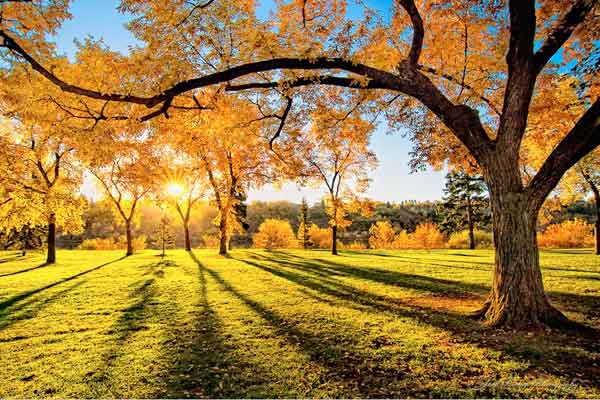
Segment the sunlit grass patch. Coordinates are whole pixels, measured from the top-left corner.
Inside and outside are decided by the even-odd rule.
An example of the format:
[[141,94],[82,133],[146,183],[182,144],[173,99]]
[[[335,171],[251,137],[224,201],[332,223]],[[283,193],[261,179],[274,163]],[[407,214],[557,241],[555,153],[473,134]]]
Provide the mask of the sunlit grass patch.
[[[348,251],[335,258],[324,251],[280,251],[234,250],[228,258],[217,256],[214,250],[170,251],[164,259],[149,250],[124,259],[119,251],[60,251],[56,265],[30,269],[44,262],[41,254],[22,258],[9,254],[0,254],[0,352],[4,367],[0,373],[0,397],[395,397],[562,396],[599,397],[600,389],[596,378],[600,365],[598,342],[582,335],[548,331],[531,335],[504,331],[489,331],[463,313],[479,303],[489,290],[493,257],[491,251]],[[552,300],[574,320],[599,328],[600,262],[588,252],[554,251],[541,254],[546,288]]]

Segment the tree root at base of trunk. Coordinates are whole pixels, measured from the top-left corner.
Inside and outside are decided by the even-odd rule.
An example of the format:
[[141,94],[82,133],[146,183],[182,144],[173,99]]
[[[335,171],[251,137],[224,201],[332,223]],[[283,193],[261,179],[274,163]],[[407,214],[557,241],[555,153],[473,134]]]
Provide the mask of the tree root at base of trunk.
[[484,319],[484,325],[491,328],[508,328],[528,330],[538,330],[548,327],[560,329],[574,330],[586,330],[590,328],[570,319],[552,305],[546,298],[541,311],[529,315],[529,318],[516,319],[509,315],[507,309],[502,307],[500,312],[492,316],[491,313],[493,303],[490,295],[484,302],[481,307],[467,314],[467,317],[474,319]]

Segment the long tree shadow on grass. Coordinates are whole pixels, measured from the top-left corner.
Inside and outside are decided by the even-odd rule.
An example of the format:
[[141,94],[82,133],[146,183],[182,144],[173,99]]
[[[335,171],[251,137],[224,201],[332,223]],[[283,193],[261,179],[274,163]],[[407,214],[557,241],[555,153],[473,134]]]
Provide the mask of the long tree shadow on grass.
[[[427,258],[420,255],[416,257],[401,256],[397,254],[390,254],[378,252],[371,252],[367,253],[353,250],[344,250],[344,253],[356,255],[363,255],[372,256],[395,259],[412,263],[413,264],[418,264],[431,266],[450,267],[476,270],[489,271],[494,264],[493,262],[485,261],[478,261],[466,260],[468,261],[450,259],[444,258],[443,260],[435,258]],[[460,264],[461,263],[473,264],[483,266],[481,267],[472,266],[470,267],[451,264],[447,264],[441,263],[441,261]],[[451,256],[465,256],[462,254],[448,254]],[[422,253],[425,255],[432,255],[434,254]]]
[[469,297],[473,295],[478,296],[489,293],[489,287],[479,284],[462,282],[445,279],[440,279],[416,274],[412,274],[372,267],[359,267],[318,258],[310,260],[291,254],[282,252],[273,252],[272,258],[253,253],[251,257],[259,260],[274,263],[323,277],[346,277],[362,279],[393,286],[400,286],[407,289],[433,293],[453,297]]
[[[87,280],[82,280],[71,285],[65,289],[62,290],[41,298],[36,298],[21,302],[14,306],[3,310],[0,314],[0,330],[3,330],[20,321],[36,317],[41,310],[67,295],[68,293],[87,282]],[[28,338],[23,336],[19,336],[9,339],[11,340],[16,340]]]
[[[69,288],[56,293],[50,296],[32,299],[28,301],[23,301],[33,296],[55,287],[79,278],[85,275],[98,270],[123,259],[124,257],[113,260],[52,283],[36,289],[27,291],[11,297],[0,303],[0,329],[3,329],[15,322],[21,319],[30,318],[47,305],[64,295],[75,287],[80,286],[83,282],[73,285]],[[27,312],[29,307],[31,312]],[[24,310],[26,312],[19,313]],[[31,308],[32,304],[35,307]]]
[[[598,388],[600,384],[596,379],[600,349],[597,339],[598,331],[594,329],[578,332],[569,332],[553,331],[548,334],[538,334],[531,336],[506,331],[482,329],[481,324],[473,321],[462,314],[450,311],[442,311],[433,307],[378,295],[338,281],[337,277],[342,273],[352,273],[359,277],[369,277],[377,282],[387,279],[373,278],[374,270],[366,275],[355,268],[321,260],[322,270],[320,274],[306,275],[316,268],[316,263],[299,258],[295,260],[286,253],[278,253],[271,258],[253,253],[254,258],[261,261],[255,262],[239,258],[240,261],[317,292],[337,298],[345,303],[355,303],[359,309],[369,308],[374,311],[391,313],[401,317],[407,317],[449,332],[459,341],[500,351],[508,355],[531,363],[532,368],[539,368],[550,373],[575,379],[585,384]],[[442,293],[448,282],[442,279],[437,288],[434,278],[424,277],[428,285],[414,284],[415,277],[409,274],[406,282],[395,280],[395,286],[421,290]],[[487,290],[484,286],[468,284],[457,290],[459,293],[473,288]],[[322,273],[330,268],[341,270],[325,278]],[[580,295],[554,293],[554,297],[563,296],[574,296],[581,299]],[[394,275],[395,279],[403,279],[401,275]],[[452,297],[451,291],[448,297]]]
[[8,276],[11,276],[20,274],[24,273],[41,268],[48,266],[49,264],[45,263],[40,264],[40,265],[21,270],[16,271],[8,273],[0,274],[0,278]]
[[[157,295],[154,278],[148,278],[138,281],[131,285],[133,289],[128,297],[134,302],[124,309],[120,316],[106,333],[108,336],[109,347],[100,358],[102,364],[100,368],[89,372],[85,375],[86,385],[91,389],[89,395],[93,397],[103,397],[112,396],[119,397],[122,395],[112,380],[116,378],[113,368],[117,364],[120,357],[127,352],[127,348],[126,344],[131,336],[136,332],[147,329],[146,320],[150,318],[153,314],[149,307],[153,302]],[[110,393],[96,391],[95,387],[105,388],[109,388],[113,391]]]
[[21,252],[19,251],[9,255],[4,255],[0,256],[0,264],[9,262],[17,260],[23,260],[28,257],[29,254],[23,256]]
[[215,310],[211,307],[208,295],[206,268],[191,250],[188,254],[197,266],[197,274],[200,294],[199,298],[198,311],[194,311],[195,316],[190,324],[174,326],[167,344],[170,352],[169,358],[172,366],[166,375],[168,397],[182,398],[187,397],[216,398],[249,397],[269,397],[269,393],[260,391],[260,387],[266,384],[266,374],[262,373],[260,366],[253,365],[235,355],[233,345],[227,342],[228,334],[223,327]]
[[[344,386],[346,391],[355,395],[374,397],[389,395],[390,385],[396,383],[405,375],[408,368],[406,364],[384,365],[384,363],[375,363],[364,351],[359,349],[358,340],[358,332],[352,328],[336,326],[332,329],[327,329],[321,325],[319,335],[299,328],[300,319],[289,319],[281,314],[270,309],[249,297],[226,280],[216,271],[201,264],[194,256],[193,258],[198,264],[200,269],[206,271],[215,282],[225,291],[232,294],[270,325],[276,334],[308,355],[311,361],[320,365],[325,369],[325,373],[321,375],[319,385],[326,383],[334,386]],[[271,397],[281,395],[267,392],[260,397]],[[239,386],[233,394],[239,394]],[[380,346],[377,342],[372,346]],[[416,387],[414,393],[419,393]]]
[[[395,286],[432,292],[447,297],[462,297],[479,296],[489,293],[489,286],[435,278],[420,275],[403,273],[370,267],[358,267],[319,258],[309,263],[296,255],[284,252],[273,252],[276,258],[264,258],[264,260],[283,264],[292,262],[293,267],[303,269],[306,263],[314,269],[318,269],[323,273],[329,270],[331,275],[341,275],[370,280]],[[553,303],[557,303],[562,310],[583,314],[586,319],[595,320],[600,314],[600,296],[594,295],[561,292],[549,290],[547,294]],[[255,254],[251,257],[260,257]]]
[[[357,267],[329,260],[319,258],[308,261],[296,255],[284,252],[272,252],[276,257],[271,258],[265,257],[263,260],[277,263],[308,271],[317,271],[319,275],[337,276],[345,276],[369,280],[375,282],[433,293],[439,295],[452,298],[461,297],[479,297],[490,292],[489,286],[435,278],[415,274],[411,274],[371,267]],[[552,302],[558,304],[562,310],[581,314],[588,320],[597,320],[600,315],[600,296],[592,295],[547,291],[548,295]],[[261,259],[259,255],[254,254],[250,256]],[[451,265],[447,267],[455,267]]]

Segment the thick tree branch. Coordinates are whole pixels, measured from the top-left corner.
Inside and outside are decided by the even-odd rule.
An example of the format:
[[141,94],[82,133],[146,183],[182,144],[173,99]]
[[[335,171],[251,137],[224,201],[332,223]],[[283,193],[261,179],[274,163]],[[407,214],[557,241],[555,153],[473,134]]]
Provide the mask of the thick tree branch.
[[[442,120],[479,160],[488,149],[490,141],[476,111],[467,106],[454,104],[423,74],[406,62],[398,66],[396,74],[364,65],[345,58],[335,58],[321,57],[313,59],[299,58],[277,58],[244,64],[222,71],[180,82],[158,94],[148,97],[129,95],[104,93],[68,84],[47,70],[32,57],[4,32],[0,31],[0,37],[4,37],[4,45],[23,57],[31,66],[64,91],[100,100],[135,103],[153,107],[162,103],[160,108],[143,117],[142,120],[147,120],[161,114],[165,114],[172,100],[177,96],[194,89],[231,81],[237,78],[255,73],[279,70],[340,70],[358,75],[365,80],[370,88],[381,88],[403,93],[413,97],[420,101]],[[352,87],[350,78],[331,77],[329,82],[343,83]]]
[[413,29],[413,33],[411,47],[408,58],[408,63],[414,67],[417,65],[422,49],[424,36],[424,31],[423,22],[419,12],[413,0],[398,0],[398,2],[408,14],[410,18]]
[[540,207],[547,196],[554,189],[566,171],[574,165],[583,157],[599,145],[600,145],[600,99],[597,99],[594,104],[590,107],[561,142],[556,146],[544,163],[528,186],[527,190],[532,201],[532,207]]
[[555,28],[549,35],[539,50],[535,53],[534,58],[535,72],[539,73],[551,58],[571,36],[573,32],[591,10],[596,1],[592,0],[578,0],[564,16],[560,19]]
[[359,80],[345,77],[340,77],[328,75],[319,75],[321,76],[307,77],[302,77],[290,80],[266,82],[255,82],[243,84],[231,84],[225,87],[225,91],[240,91],[252,89],[265,89],[281,87],[300,87],[318,84],[361,89],[385,89],[388,87],[380,82],[371,80],[365,83],[360,82]]
[[507,64],[511,67],[516,68],[521,67],[532,57],[536,25],[535,10],[535,0],[509,0],[510,24],[510,30],[509,49],[507,55]]
[[[504,95],[502,115],[499,125],[497,139],[500,143],[500,148],[505,149],[511,154],[517,154],[521,141],[526,129],[528,110],[531,100],[535,83],[535,76],[532,66],[534,41],[536,24],[534,0],[509,0],[510,22],[510,32],[509,47],[507,55],[508,78]],[[510,161],[514,164],[512,168],[518,169],[518,160],[516,156]]]
[[[323,57],[315,59],[291,58],[278,58],[245,64],[196,78],[179,82],[170,88],[158,94],[148,97],[114,93],[105,93],[69,84],[58,77],[44,67],[30,55],[11,37],[5,32],[0,29],[0,38],[3,38],[3,42],[0,46],[8,48],[20,56],[26,61],[38,72],[64,91],[94,99],[145,105],[150,108],[162,103],[171,101],[174,97],[194,89],[231,81],[237,78],[254,73],[270,71],[280,69],[316,70],[321,69],[339,69],[358,74],[371,79],[386,79],[391,86],[395,77],[393,74],[353,62],[343,58],[329,58]],[[159,109],[145,117],[148,119],[161,114],[165,110]]]

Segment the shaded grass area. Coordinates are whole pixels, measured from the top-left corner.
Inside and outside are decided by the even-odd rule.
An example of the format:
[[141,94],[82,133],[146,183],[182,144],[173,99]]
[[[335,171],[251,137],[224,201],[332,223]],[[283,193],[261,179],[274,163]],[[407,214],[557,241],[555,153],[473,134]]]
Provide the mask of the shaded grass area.
[[[41,253],[21,257],[0,253],[0,351],[3,367],[0,373],[0,397],[466,397],[600,397],[600,349],[597,332],[561,332],[552,330],[530,333],[490,330],[463,315],[480,303],[489,290],[493,253],[484,250],[404,251],[346,251],[336,258],[323,251],[280,251],[236,250],[227,258],[216,256],[214,250],[199,250],[189,253],[177,250],[162,258],[148,250],[124,259],[119,251],[60,251],[58,264],[45,267]],[[545,285],[553,302],[571,318],[598,330],[600,323],[600,260],[588,251],[552,250],[541,254]]]

